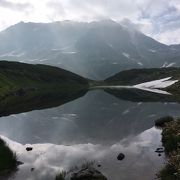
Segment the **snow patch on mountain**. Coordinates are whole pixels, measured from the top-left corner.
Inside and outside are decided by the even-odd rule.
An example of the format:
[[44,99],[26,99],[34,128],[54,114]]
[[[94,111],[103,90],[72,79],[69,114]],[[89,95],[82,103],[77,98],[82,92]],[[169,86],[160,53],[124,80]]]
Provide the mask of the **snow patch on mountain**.
[[156,93],[161,94],[172,95],[168,92],[161,89],[163,89],[172,85],[179,81],[180,80],[169,80],[173,77],[169,77],[161,79],[142,83],[131,86],[124,86],[120,85],[110,86],[97,86],[93,88],[98,89],[96,88],[101,89],[117,89],[115,90],[120,89],[138,89],[142,90]]
[[165,62],[162,67],[165,68],[171,67],[175,65],[176,63],[175,62],[169,63]]
[[124,57],[125,55],[126,58],[130,58],[130,55],[127,53],[124,52],[122,53]]
[[74,51],[70,52],[65,52],[67,51],[61,53],[66,54],[75,54],[78,53]]
[[164,94],[171,94],[165,91],[159,90],[162,89],[163,89],[172,85],[176,83],[177,82],[179,81],[177,80],[169,80],[173,77],[169,77],[165,78],[157,80],[147,82],[138,84],[133,86],[135,88],[148,91],[159,93]]
[[140,62],[136,63],[141,66],[142,66],[144,65]]
[[10,51],[10,52],[3,54],[0,55],[0,57],[21,57],[25,55],[25,52],[17,53],[19,52],[14,51]]
[[113,48],[113,45],[112,44],[108,44],[109,47]]
[[157,51],[153,49],[149,49],[150,52],[154,53],[158,52]]

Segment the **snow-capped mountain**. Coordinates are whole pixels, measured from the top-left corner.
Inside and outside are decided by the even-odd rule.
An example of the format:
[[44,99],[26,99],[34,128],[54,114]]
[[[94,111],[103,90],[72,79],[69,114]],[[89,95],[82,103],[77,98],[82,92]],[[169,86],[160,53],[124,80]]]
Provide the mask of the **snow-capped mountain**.
[[88,23],[84,23],[68,21],[49,23],[45,24],[41,23],[24,23],[22,22],[8,28],[0,33],[0,59],[17,61],[29,63],[38,63],[54,65],[76,73],[88,78],[95,79],[104,79],[120,71],[133,68],[162,67],[178,66],[180,63],[180,52],[178,46],[168,46],[160,43],[129,26],[124,26],[117,22],[110,20],[101,21]]

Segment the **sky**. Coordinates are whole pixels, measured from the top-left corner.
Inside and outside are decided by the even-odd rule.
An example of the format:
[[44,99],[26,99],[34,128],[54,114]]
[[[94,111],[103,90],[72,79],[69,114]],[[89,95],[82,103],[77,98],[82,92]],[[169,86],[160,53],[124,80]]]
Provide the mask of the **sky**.
[[144,33],[150,36],[163,43],[168,44],[176,44],[180,43],[180,0],[0,0],[0,30],[3,30],[8,27],[21,21],[28,22],[49,22],[67,20],[79,21],[83,21],[87,22],[100,20],[105,19],[110,19],[118,21],[130,20],[133,23]]

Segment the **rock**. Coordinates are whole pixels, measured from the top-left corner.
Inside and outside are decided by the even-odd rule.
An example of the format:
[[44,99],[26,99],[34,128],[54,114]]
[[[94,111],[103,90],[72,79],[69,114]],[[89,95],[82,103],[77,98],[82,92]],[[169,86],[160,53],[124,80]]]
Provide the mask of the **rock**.
[[100,172],[95,169],[96,168],[90,167],[86,167],[88,168],[85,168],[81,170],[79,170],[79,171],[72,174],[70,180],[107,180],[107,178]]
[[34,149],[31,147],[26,147],[27,152],[28,151],[32,151]]
[[36,168],[31,168],[31,172],[33,172],[35,169]]
[[122,153],[120,153],[117,158],[119,160],[123,160],[125,157],[126,156]]
[[161,154],[159,153],[164,153],[164,148],[157,148],[155,152]]
[[154,152],[159,153],[164,153],[164,150],[161,150],[157,151],[157,150]]

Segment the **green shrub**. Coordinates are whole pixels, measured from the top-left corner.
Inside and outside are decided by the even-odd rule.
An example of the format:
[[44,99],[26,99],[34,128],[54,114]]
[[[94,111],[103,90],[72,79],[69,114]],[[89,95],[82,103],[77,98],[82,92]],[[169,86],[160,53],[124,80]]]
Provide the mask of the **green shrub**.
[[155,126],[158,127],[164,127],[166,123],[173,121],[174,121],[174,118],[170,116],[167,116],[156,120],[155,122]]
[[0,141],[0,172],[2,172],[6,170],[12,170],[16,168],[17,166],[17,157],[16,155],[8,146],[1,138]]
[[159,178],[162,180],[180,180],[180,119],[177,119],[177,120],[166,122],[162,129],[162,142],[165,149],[166,154],[168,158],[168,161],[166,166],[159,172],[158,177]]
[[67,172],[66,171],[62,171],[56,176],[55,180],[65,180],[65,178],[67,174]]

